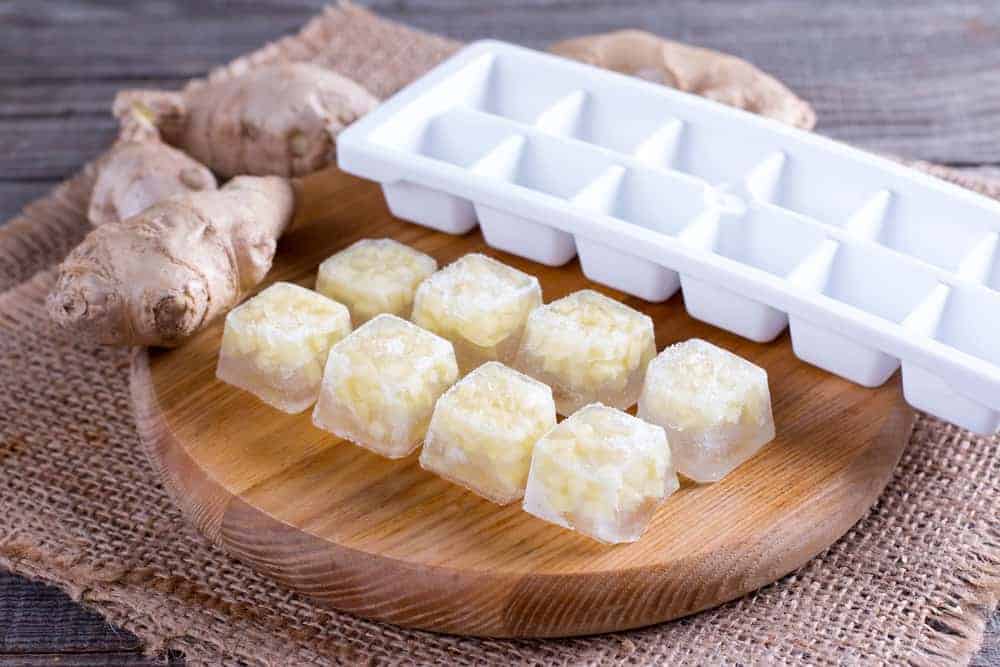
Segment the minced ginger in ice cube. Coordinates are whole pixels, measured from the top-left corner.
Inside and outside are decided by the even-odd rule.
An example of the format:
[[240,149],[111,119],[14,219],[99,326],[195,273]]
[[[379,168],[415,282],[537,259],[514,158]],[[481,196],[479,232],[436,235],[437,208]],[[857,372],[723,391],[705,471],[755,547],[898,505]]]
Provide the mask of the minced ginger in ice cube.
[[556,415],[551,388],[498,362],[488,362],[462,379],[438,399],[419,460],[423,467],[502,506],[523,497],[533,448],[537,440],[556,424]]
[[638,415],[643,419],[663,427],[668,434],[678,471],[696,482],[717,482],[776,437],[766,370],[734,354],[700,339],[692,339],[667,348],[650,363],[639,402]]
[[679,487],[666,434],[662,428],[645,422],[619,410],[598,404],[592,404],[580,409],[546,434],[535,446],[523,506],[526,511],[549,522],[578,531],[606,543],[632,542],[640,538],[660,503]]
[[558,412],[563,415],[569,415],[582,406],[594,402],[600,402],[623,410],[636,403],[647,364],[656,354],[652,320],[646,315],[592,290],[581,290],[537,309],[529,316],[514,365],[518,369],[552,387]]
[[221,380],[255,394],[263,401],[282,411],[296,413],[306,409],[316,401],[328,352],[331,346],[351,332],[350,317],[345,306],[322,295],[292,283],[277,282],[228,313],[226,317],[216,376]]
[[508,363],[513,359],[526,321],[530,312],[542,303],[541,288],[536,278],[481,254],[468,254],[431,276],[420,285],[415,296],[412,319],[415,323],[448,339],[454,344],[460,368],[465,374],[487,361],[495,360]]
[[419,284],[437,270],[437,262],[432,257],[391,239],[363,239],[330,257],[319,265],[316,287],[317,291],[343,303],[349,308],[354,326],[359,326],[379,313],[390,313],[406,319],[410,316],[415,292]]
[[436,400],[458,379],[458,369],[452,345],[445,339],[390,314],[383,314],[375,317],[331,348],[326,365],[318,401],[313,414],[314,425],[389,458],[399,458],[410,454],[424,439]]

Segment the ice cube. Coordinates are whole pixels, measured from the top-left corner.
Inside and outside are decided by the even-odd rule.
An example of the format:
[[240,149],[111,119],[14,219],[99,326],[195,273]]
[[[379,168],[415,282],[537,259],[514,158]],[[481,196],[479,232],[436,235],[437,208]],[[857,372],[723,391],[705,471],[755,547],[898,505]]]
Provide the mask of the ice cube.
[[652,320],[646,315],[592,290],[581,290],[537,309],[529,316],[514,366],[518,369],[552,387],[558,413],[567,416],[587,403],[600,402],[622,410],[636,403],[647,364],[656,354]]
[[290,413],[297,413],[306,409],[317,400],[327,354],[332,345],[351,332],[350,317],[345,306],[313,291],[291,283],[277,282],[233,310],[226,316],[216,375],[221,380],[250,392],[277,409]]
[[446,340],[393,315],[381,314],[370,320],[331,348],[326,365],[318,401],[313,414],[314,425],[388,458],[399,458],[410,454],[424,439],[436,400],[457,380],[458,370],[452,345]]
[[432,257],[391,239],[363,239],[330,257],[320,264],[316,285],[317,291],[348,306],[354,326],[359,326],[379,313],[390,313],[406,319],[410,316],[415,292],[420,283],[437,270],[437,262]]
[[666,434],[662,428],[647,423],[619,410],[598,404],[583,407],[551,430],[535,444],[523,505],[526,511],[549,522],[578,531],[606,543],[630,542],[639,539],[661,502],[679,487]]
[[415,323],[448,339],[454,344],[460,368],[465,374],[487,361],[494,360],[509,363],[514,357],[528,314],[542,303],[541,288],[536,278],[481,254],[468,254],[434,274],[420,285],[415,298],[412,319]]
[[668,432],[678,472],[696,482],[713,482],[721,479],[776,436],[766,371],[739,356],[699,339],[692,339],[667,348],[650,363],[639,403],[638,414],[642,419],[661,426]]
[[551,388],[498,362],[487,362],[462,379],[438,399],[420,458],[423,467],[502,506],[523,497],[534,444],[557,422]]

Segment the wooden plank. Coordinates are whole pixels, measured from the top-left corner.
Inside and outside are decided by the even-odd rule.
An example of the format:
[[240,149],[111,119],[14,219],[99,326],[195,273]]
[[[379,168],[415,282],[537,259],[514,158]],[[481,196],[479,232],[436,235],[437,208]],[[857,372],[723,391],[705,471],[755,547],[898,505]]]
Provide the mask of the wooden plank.
[[0,226],[22,211],[26,205],[48,193],[57,182],[44,180],[42,181],[14,182],[0,182]]
[[101,653],[72,654],[64,653],[9,655],[0,654],[0,667],[149,667],[180,666],[184,664],[182,659],[179,655],[171,657],[158,658],[145,656],[138,652],[124,653]]
[[996,667],[1000,666],[1000,609],[989,619],[985,631],[984,640],[980,651],[973,659],[970,664],[970,667]]
[[112,627],[99,615],[76,604],[64,593],[56,588],[18,577],[0,569],[0,655],[42,653],[80,652],[131,652],[140,650],[141,645],[138,639],[129,632]]
[[112,143],[117,133],[117,124],[111,115],[79,116],[15,119],[0,119],[0,181],[53,181],[67,178],[77,171],[84,163],[99,155]]
[[[903,6],[855,1],[840,3],[790,3],[765,0],[743,3],[679,1],[666,10],[661,3],[645,0],[616,4],[614,12],[599,2],[574,3],[571,9],[556,1],[507,0],[492,3],[450,2],[435,0],[401,3],[379,0],[367,2],[385,15],[465,40],[490,35],[539,47],[566,36],[630,26],[642,27],[684,41],[733,52],[779,76],[818,108],[821,132],[874,149],[944,162],[1000,162],[1000,126],[992,121],[1000,111],[1000,4],[982,0],[960,4],[918,0]],[[114,88],[150,80],[177,82],[299,27],[323,2],[262,3],[240,8],[238,21],[229,7],[169,2],[125,7],[100,3],[77,4],[65,0],[48,3],[13,2],[0,13],[0,80],[11,83],[0,96],[0,116],[97,113],[106,108]],[[22,90],[19,83],[27,81],[34,90]],[[79,85],[81,79],[98,83]]]
[[26,119],[59,116],[94,115],[107,116],[110,112],[112,102],[116,93],[123,88],[150,88],[173,89],[179,88],[184,84],[184,79],[166,78],[131,79],[123,77],[105,80],[27,81],[0,87],[0,118],[13,119]]
[[237,7],[204,3],[175,2],[126,4],[57,0],[53,2],[37,3],[29,1],[6,3],[0,10],[0,30],[4,30],[4,38],[0,44],[0,80],[20,81],[162,77],[187,78],[201,74],[208,68],[259,47],[268,40],[297,29],[326,2],[256,3],[252,6]]

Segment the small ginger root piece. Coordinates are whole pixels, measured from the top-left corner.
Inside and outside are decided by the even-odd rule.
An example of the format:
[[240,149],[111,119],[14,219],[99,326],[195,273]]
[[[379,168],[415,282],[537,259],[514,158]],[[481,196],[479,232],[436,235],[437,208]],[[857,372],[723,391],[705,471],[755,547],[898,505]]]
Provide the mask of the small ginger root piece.
[[217,182],[210,170],[183,152],[164,143],[150,118],[135,109],[122,134],[114,145],[98,163],[98,174],[92,191],[87,218],[95,227],[110,222],[119,222],[140,213],[151,205],[176,194],[217,189]]
[[179,92],[133,90],[120,93],[114,102],[114,111],[124,127],[144,116],[151,117],[167,143],[181,149],[224,178],[240,174],[298,176],[314,172],[332,162],[335,136],[348,125],[377,105],[378,100],[357,83],[325,68],[307,63],[286,63],[259,67],[229,78],[193,82]]
[[237,304],[247,291],[259,284],[271,266],[278,238],[292,220],[295,195],[291,182],[279,177],[237,177],[220,189],[176,195],[153,205],[139,214],[117,224],[102,225],[94,229],[60,266],[58,281],[46,304],[52,318],[61,326],[85,338],[105,344],[124,345],[173,346]]
[[789,125],[805,129],[813,129],[817,118],[812,107],[777,80],[744,60],[712,50],[680,44],[640,30],[622,30],[607,33],[585,36],[559,42],[550,47],[551,53],[652,81],[778,120]]

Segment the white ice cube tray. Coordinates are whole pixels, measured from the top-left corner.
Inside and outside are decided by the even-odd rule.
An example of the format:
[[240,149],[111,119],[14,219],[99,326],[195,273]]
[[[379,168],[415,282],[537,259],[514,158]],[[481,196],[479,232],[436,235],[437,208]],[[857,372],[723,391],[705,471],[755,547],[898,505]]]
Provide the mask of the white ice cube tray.
[[1000,425],[1000,203],[869,154],[777,122],[655,84],[504,43],[485,40],[469,46],[396,95],[338,137],[338,160],[344,170],[381,183],[390,209],[396,216],[449,233],[462,234],[479,225],[488,245],[555,267],[579,255],[583,272],[593,280],[650,301],[663,301],[682,288],[686,309],[694,317],[759,342],[773,340],[789,324],[794,349],[799,358],[867,387],[883,384],[901,364],[905,396],[911,405],[980,433],[994,433]]

